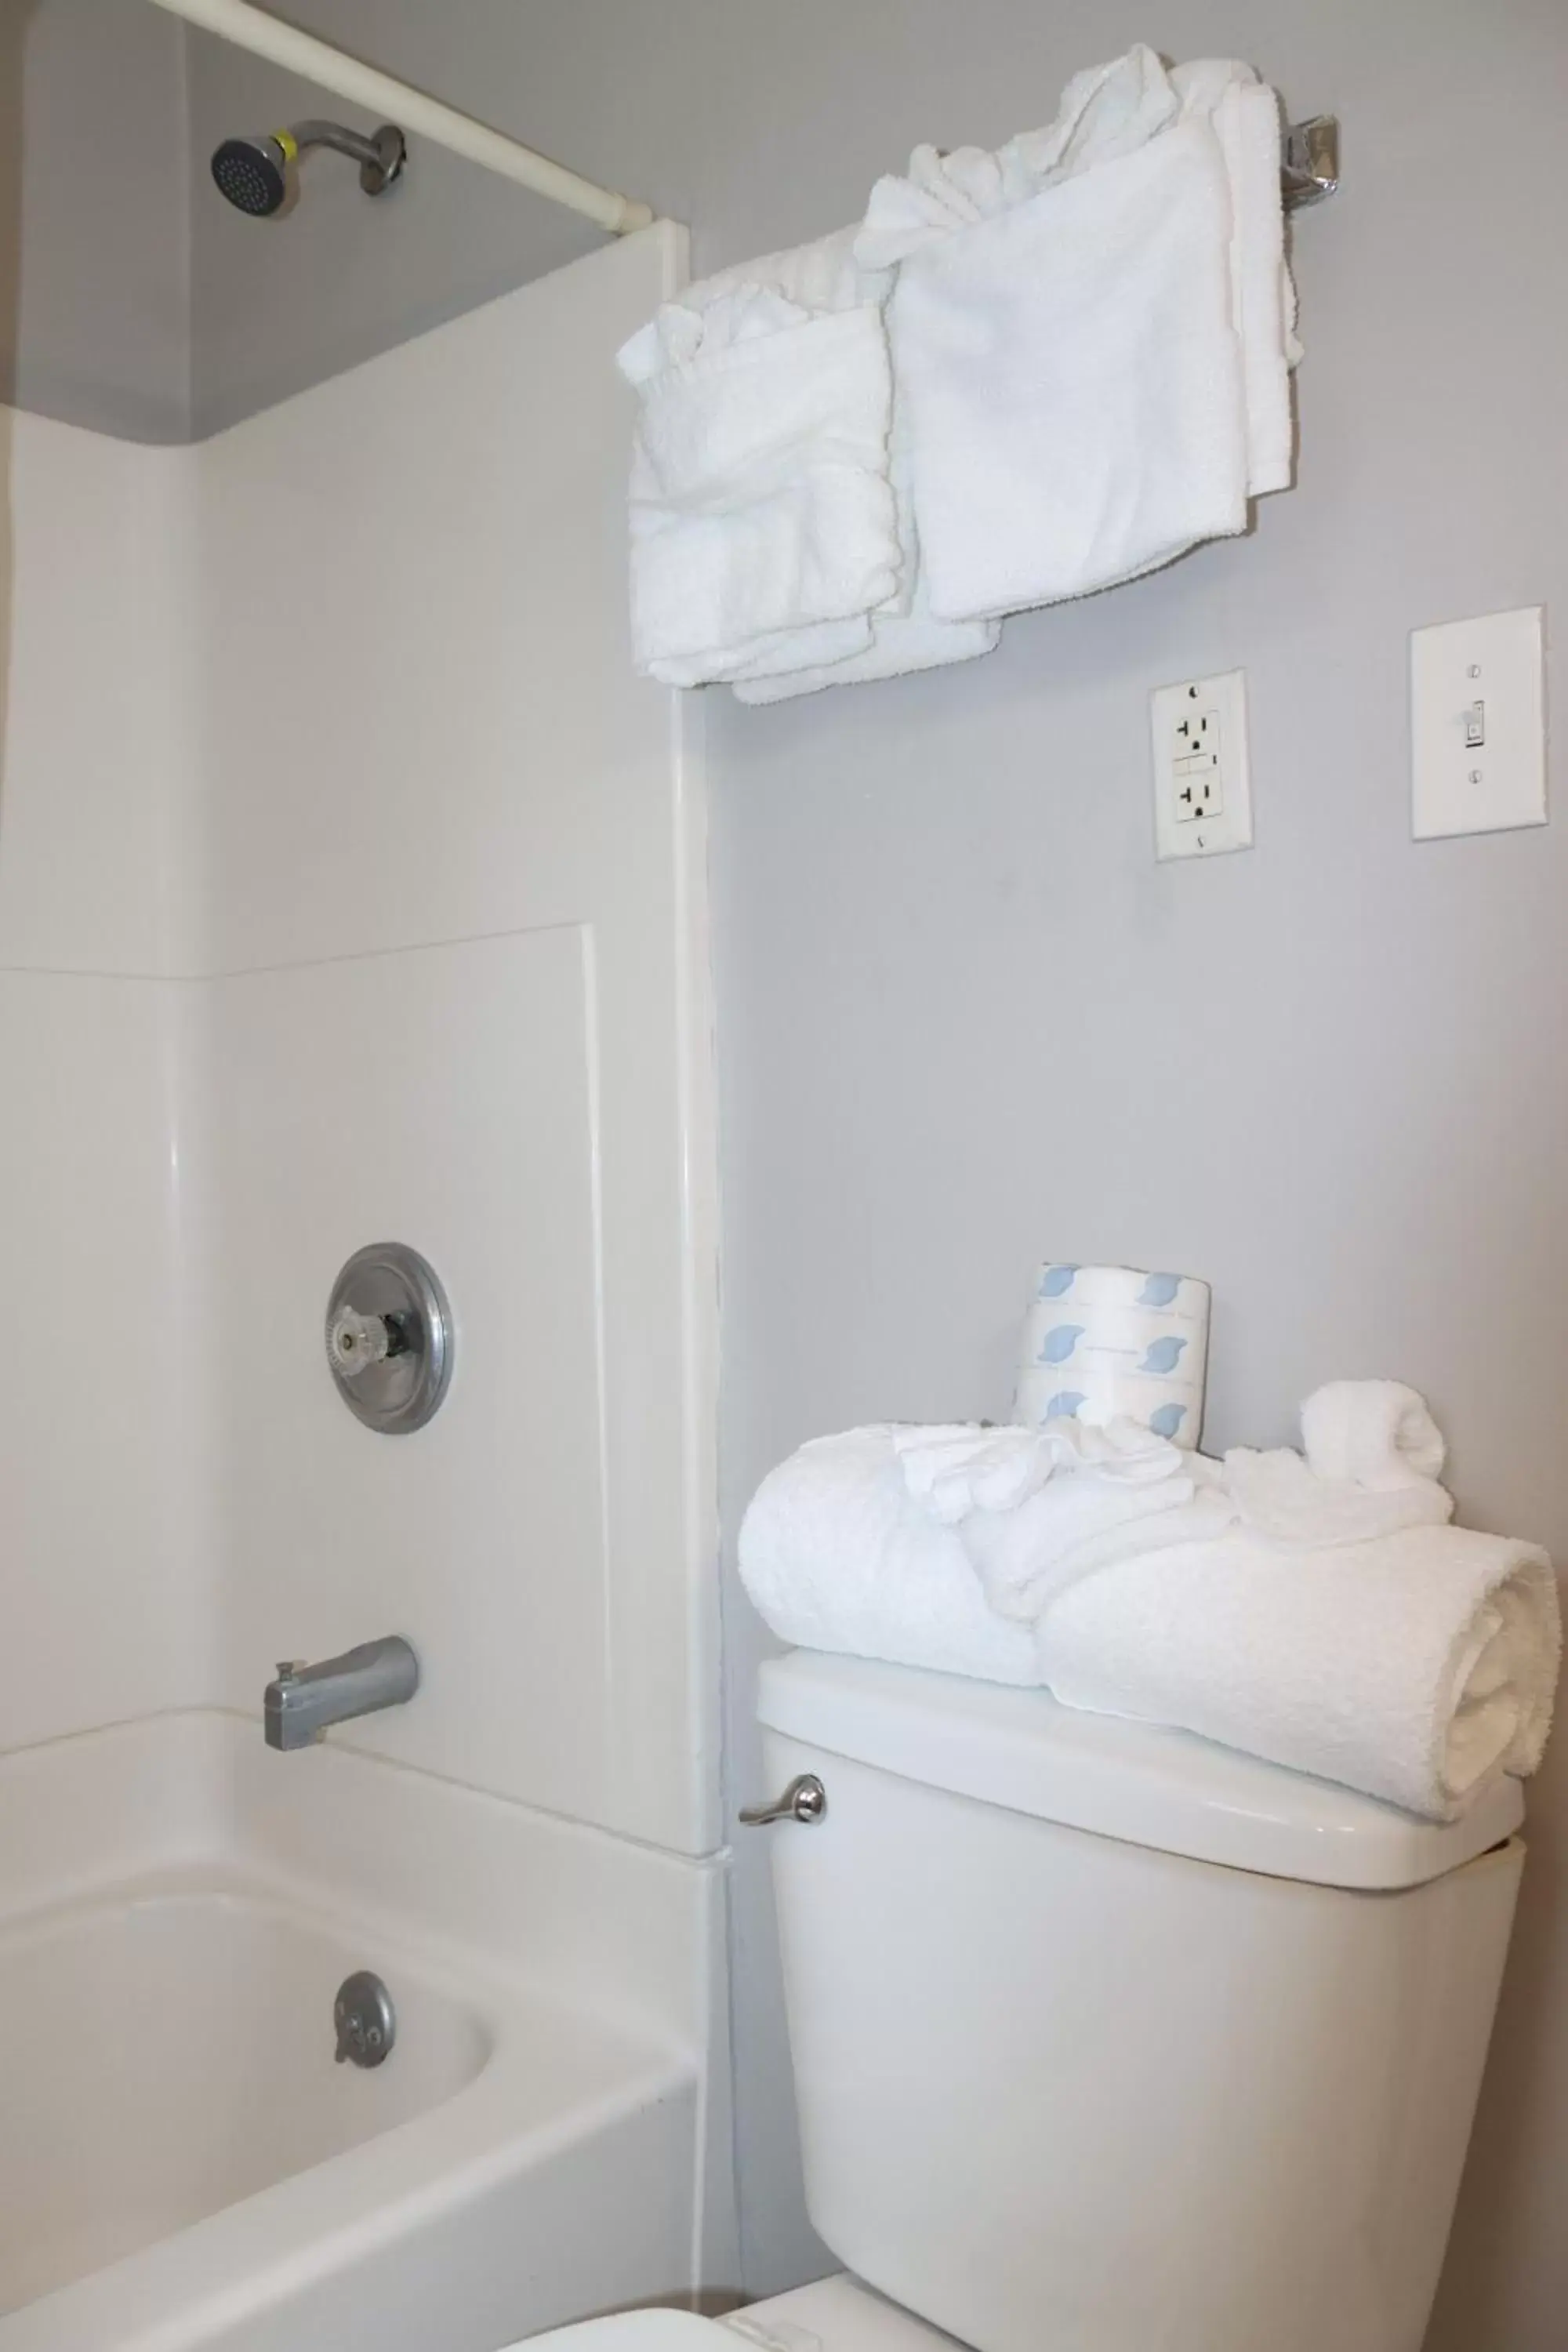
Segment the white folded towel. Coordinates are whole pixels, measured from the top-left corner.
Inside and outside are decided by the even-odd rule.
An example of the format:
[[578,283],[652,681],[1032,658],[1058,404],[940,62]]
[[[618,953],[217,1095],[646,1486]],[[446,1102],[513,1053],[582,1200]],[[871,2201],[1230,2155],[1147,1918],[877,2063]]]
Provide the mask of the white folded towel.
[[991,1612],[960,1537],[910,1494],[894,1444],[895,1428],[881,1424],[814,1441],[779,1465],[761,1485],[742,1522],[738,1547],[741,1580],[772,1632],[786,1643],[1019,1685],[1038,1684],[1039,1673],[1031,1633]]
[[1560,1608],[1550,1562],[1537,1547],[1455,1528],[1405,1529],[1378,1541],[1304,1552],[1265,1544],[1243,1533],[1144,1555],[1084,1577],[1048,1606],[1036,1627],[1041,1675],[1061,1702],[1177,1727],[1303,1771],[1342,1782],[1433,1819],[1454,1819],[1499,1775],[1533,1772],[1547,1738],[1561,1652]]
[[633,632],[637,667],[670,685],[692,686],[728,678],[746,699],[760,701],[969,657],[994,647],[995,625],[934,621],[921,588],[906,457],[900,459],[883,310],[892,276],[858,265],[850,229],[721,273],[689,289],[623,347],[618,362],[641,399],[631,487]]
[[1447,1445],[1423,1399],[1415,1390],[1394,1381],[1336,1381],[1319,1388],[1302,1406],[1302,1436],[1307,1461],[1317,1476],[1327,1481],[1349,1481],[1373,1492],[1391,1492],[1438,1480],[1446,1462]]
[[[971,620],[1087,593],[1162,565],[1200,541],[1244,530],[1249,488],[1279,487],[1279,401],[1287,351],[1282,280],[1268,274],[1279,214],[1278,115],[1231,95],[1256,81],[1245,67],[1196,68],[1185,99],[1152,52],[1143,47],[1070,84],[1056,123],[990,156],[916,152],[908,178],[878,183],[855,251],[865,267],[900,265],[888,318],[913,457],[916,520],[933,614]],[[1272,121],[1273,180],[1259,167]]]
[[777,663],[783,633],[847,623],[837,639],[814,641],[814,651],[866,641],[868,611],[895,593],[900,576],[894,499],[885,467],[892,389],[881,311],[873,303],[818,316],[776,294],[757,289],[716,304],[695,352],[639,380],[634,372],[650,354],[646,334],[621,355],[641,394],[631,482],[633,635],[637,667],[670,684],[691,684]]

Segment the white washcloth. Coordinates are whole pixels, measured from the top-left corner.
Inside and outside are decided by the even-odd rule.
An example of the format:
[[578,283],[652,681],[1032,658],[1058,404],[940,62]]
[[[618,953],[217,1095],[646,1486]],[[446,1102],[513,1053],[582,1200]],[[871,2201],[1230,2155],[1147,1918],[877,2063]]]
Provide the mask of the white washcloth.
[[1436,1481],[1444,1469],[1447,1445],[1422,1397],[1413,1389],[1394,1381],[1333,1381],[1314,1391],[1302,1406],[1301,1422],[1305,1455],[1315,1475],[1326,1481],[1347,1481],[1373,1492],[1392,1492]]
[[[1268,264],[1279,212],[1278,110],[1273,111],[1274,179],[1260,172],[1267,118],[1231,97],[1232,85],[1258,87],[1246,67],[1197,68],[1186,104],[1154,55],[1144,47],[1070,84],[1056,123],[987,157],[967,150],[945,160],[918,150],[907,179],[879,182],[855,250],[866,267],[901,264],[888,317],[913,457],[917,527],[933,613],[969,620],[1083,594],[1158,567],[1202,540],[1244,530],[1249,488],[1276,484],[1286,325],[1281,288]],[[1243,221],[1237,207],[1257,200],[1268,216]]]
[[894,1445],[895,1429],[879,1425],[816,1441],[803,1447],[764,1479],[744,1517],[738,1546],[741,1580],[772,1632],[786,1643],[1021,1685],[1038,1684],[1039,1671],[1030,1633],[992,1613],[959,1536],[910,1495]]
[[1237,1447],[1225,1454],[1224,1475],[1242,1522],[1257,1536],[1277,1544],[1311,1549],[1371,1541],[1405,1528],[1445,1525],[1453,1517],[1453,1497],[1434,1479],[1420,1479],[1393,1489],[1373,1489],[1348,1480],[1320,1478],[1300,1454],[1289,1448],[1259,1452]]
[[1445,1443],[1419,1393],[1401,1384],[1384,1381],[1342,1381],[1327,1384],[1306,1401],[1301,1414],[1306,1457],[1290,1449],[1234,1449],[1225,1456],[1225,1475],[1243,1523],[1256,1535],[1274,1543],[1310,1548],[1371,1541],[1409,1527],[1444,1525],[1453,1517],[1454,1499],[1437,1481],[1446,1455]]
[[849,229],[715,275],[665,306],[618,355],[641,400],[631,499],[634,645],[638,667],[668,684],[690,686],[728,678],[745,700],[762,701],[971,657],[994,648],[997,625],[933,620],[921,583],[906,452],[901,453],[883,313],[892,274],[859,266]]
[[1297,1769],[1340,1781],[1435,1819],[1454,1819],[1500,1774],[1534,1771],[1547,1737],[1561,1653],[1559,1606],[1551,1564],[1538,1547],[1453,1528],[1407,1529],[1381,1540],[1306,1553],[1267,1545],[1242,1534],[1137,1557],[1079,1580],[1047,1610],[1037,1627],[1041,1675],[1063,1703],[1177,1727]]

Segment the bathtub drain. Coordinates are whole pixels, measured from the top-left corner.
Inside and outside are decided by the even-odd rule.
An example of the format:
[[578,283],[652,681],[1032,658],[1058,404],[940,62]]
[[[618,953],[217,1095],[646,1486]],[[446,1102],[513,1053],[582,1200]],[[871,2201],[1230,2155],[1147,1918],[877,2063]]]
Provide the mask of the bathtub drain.
[[333,2013],[337,2063],[347,2060],[365,2069],[378,2066],[385,2060],[395,2042],[396,2029],[395,2011],[386,1986],[377,1975],[368,1970],[355,1972],[343,1980],[335,1996]]

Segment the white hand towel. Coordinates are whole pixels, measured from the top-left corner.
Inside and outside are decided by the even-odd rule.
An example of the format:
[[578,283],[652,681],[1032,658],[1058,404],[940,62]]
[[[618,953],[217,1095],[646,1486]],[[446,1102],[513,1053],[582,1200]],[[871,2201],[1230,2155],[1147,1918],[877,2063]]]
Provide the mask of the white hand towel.
[[795,648],[796,659],[767,677],[752,668],[732,682],[736,698],[752,704],[770,703],[839,685],[874,682],[977,657],[994,650],[1003,633],[1000,620],[951,621],[937,619],[931,611],[928,583],[920,558],[913,499],[912,462],[905,408],[895,377],[888,470],[895,501],[900,562],[900,589],[888,605],[867,615],[866,642],[815,658],[804,646]]
[[739,1539],[739,1570],[748,1595],[773,1633],[786,1643],[1020,1685],[1038,1684],[1039,1673],[1031,1634],[992,1613],[959,1536],[910,1496],[893,1443],[895,1430],[880,1425],[814,1441],[765,1478],[747,1511]]
[[1378,1541],[1306,1553],[1266,1545],[1243,1534],[1143,1555],[1079,1580],[1047,1610],[1037,1627],[1041,1675],[1063,1703],[1174,1726],[1303,1771],[1342,1782],[1433,1819],[1454,1819],[1500,1773],[1529,1775],[1541,1762],[1562,1652],[1558,1597],[1549,1560],[1537,1547],[1453,1528],[1408,1529]]
[[917,524],[933,613],[972,619],[1081,595],[1158,567],[1202,540],[1243,530],[1249,490],[1282,487],[1289,477],[1289,425],[1277,105],[1245,66],[1194,67],[1186,97],[1147,48],[1072,82],[1055,124],[990,155],[917,150],[908,177],[878,183],[856,250],[866,267],[901,264],[888,316],[913,454]]
[[970,657],[994,648],[996,625],[941,623],[931,616],[920,581],[906,456],[901,459],[882,310],[892,277],[856,263],[851,229],[724,271],[688,290],[624,346],[619,362],[643,404],[634,457],[631,509],[634,643],[638,667],[667,683],[689,687],[729,678],[746,700],[761,701]]
[[[900,570],[895,503],[885,467],[892,387],[882,314],[875,303],[818,315],[772,293],[763,301],[731,298],[715,305],[697,352],[641,380],[631,490],[633,635],[637,667],[669,683],[689,684],[775,662],[781,633],[846,623],[845,649],[868,635],[866,614],[897,592]],[[631,373],[651,352],[646,331],[622,356]]]
[[[910,1496],[941,1525],[956,1527],[991,1607],[1005,1619],[1027,1623],[1079,1574],[1144,1549],[1218,1533],[1236,1516],[1230,1500],[1214,1484],[1217,1466],[1183,1453],[1142,1425],[1121,1417],[1103,1427],[1063,1420],[1038,1429],[970,1426],[895,1429],[892,1444]],[[1204,1509],[1193,1509],[1200,1483],[1209,1490]]]
[[1008,1511],[1022,1504],[1058,1471],[1097,1470],[1112,1482],[1143,1486],[1183,1475],[1184,1457],[1177,1447],[1130,1418],[1117,1417],[1104,1426],[1064,1419],[1039,1428],[974,1423],[950,1425],[894,1425],[891,1441],[910,1493],[943,1524],[954,1525],[974,1510]]
[[1332,1381],[1315,1391],[1302,1406],[1301,1422],[1305,1456],[1315,1475],[1326,1481],[1347,1481],[1374,1492],[1395,1491],[1440,1478],[1447,1448],[1422,1397],[1414,1390],[1395,1381]]

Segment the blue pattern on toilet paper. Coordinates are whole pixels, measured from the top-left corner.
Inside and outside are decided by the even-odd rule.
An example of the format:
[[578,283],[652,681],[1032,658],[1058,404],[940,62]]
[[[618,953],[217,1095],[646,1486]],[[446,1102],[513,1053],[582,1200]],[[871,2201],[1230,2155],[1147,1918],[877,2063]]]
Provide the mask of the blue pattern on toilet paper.
[[1155,1434],[1168,1441],[1174,1439],[1186,1413],[1186,1407],[1174,1403],[1167,1403],[1160,1407],[1150,1416],[1149,1426]]
[[1079,1266],[1075,1264],[1051,1265],[1044,1269],[1039,1280],[1038,1297],[1043,1301],[1056,1299],[1065,1296],[1071,1288]]
[[1078,1391],[1058,1391],[1047,1402],[1044,1418],[1046,1422],[1058,1418],[1076,1416],[1085,1401],[1084,1393]]
[[1165,1307],[1173,1304],[1176,1297],[1182,1279],[1180,1276],[1165,1273],[1150,1273],[1135,1304],[1142,1307]]
[[1042,1364],[1055,1366],[1066,1362],[1072,1355],[1085,1327],[1074,1325],[1058,1325],[1047,1333],[1041,1342],[1037,1361]]
[[1186,1337],[1166,1336],[1152,1341],[1147,1349],[1143,1361],[1139,1369],[1142,1373],[1165,1377],[1175,1371],[1182,1354],[1187,1344]]

